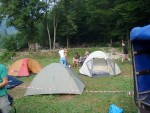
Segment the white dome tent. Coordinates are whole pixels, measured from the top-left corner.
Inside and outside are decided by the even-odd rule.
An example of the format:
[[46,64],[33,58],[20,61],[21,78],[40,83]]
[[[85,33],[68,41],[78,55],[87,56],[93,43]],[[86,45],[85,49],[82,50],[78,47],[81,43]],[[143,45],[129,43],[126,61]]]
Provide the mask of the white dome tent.
[[121,71],[117,64],[112,60],[108,57],[106,53],[101,51],[96,51],[92,53],[88,56],[88,57],[84,62],[82,66],[79,70],[80,73],[84,75],[86,75],[90,77],[93,77],[95,75],[117,75],[121,73]]

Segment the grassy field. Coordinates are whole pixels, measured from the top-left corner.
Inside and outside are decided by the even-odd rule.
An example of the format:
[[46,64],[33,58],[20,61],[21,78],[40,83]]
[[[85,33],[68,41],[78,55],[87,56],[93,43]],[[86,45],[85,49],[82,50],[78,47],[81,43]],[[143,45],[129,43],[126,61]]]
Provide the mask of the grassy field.
[[[134,103],[133,95],[129,96],[127,91],[129,91],[133,92],[133,88],[132,67],[131,62],[127,61],[123,63],[121,63],[121,59],[116,59],[115,61],[119,66],[122,72],[121,74],[116,76],[112,76],[100,77],[92,78],[85,76],[80,75],[78,70],[80,69],[78,68],[73,68],[73,69],[81,79],[85,85],[85,87],[84,92],[80,95],[42,95],[28,96],[24,96],[24,94],[26,90],[26,88],[16,87],[13,89],[8,91],[14,98],[14,103],[13,103],[17,110],[17,113],[108,113],[110,104],[114,104],[120,107],[124,110],[124,113],[137,113],[137,109]],[[16,54],[19,55],[5,64],[9,67],[12,62],[18,59],[27,57],[36,59],[43,67],[51,63],[55,62],[59,62],[59,57],[57,53],[55,52],[39,52],[35,53],[20,53]],[[77,48],[75,49],[69,49],[69,62],[71,63],[74,53],[77,52],[81,55],[84,55],[84,50],[86,49]],[[30,74],[32,75],[28,77],[18,78],[24,82],[21,86],[28,86],[34,77],[36,75]],[[98,48],[88,48],[89,51],[92,52],[96,50],[102,50],[108,53],[109,49],[110,48],[100,48],[96,47]],[[112,90],[122,91],[124,92],[116,92],[118,93],[110,92],[111,93],[105,92],[102,93],[98,92],[89,92],[92,91],[114,91]],[[12,108],[12,113],[15,111]]]

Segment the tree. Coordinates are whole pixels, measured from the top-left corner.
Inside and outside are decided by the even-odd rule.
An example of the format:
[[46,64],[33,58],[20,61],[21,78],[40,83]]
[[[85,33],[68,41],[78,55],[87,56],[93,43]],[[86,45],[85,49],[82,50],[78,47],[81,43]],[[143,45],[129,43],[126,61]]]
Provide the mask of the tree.
[[[50,35],[49,24],[47,24],[52,22],[49,22],[48,21],[48,16],[53,16],[52,17],[53,17],[52,21],[53,21],[53,49],[55,49],[56,37],[57,26],[59,15],[59,8],[57,7],[58,5],[61,1],[62,0],[46,0],[46,4],[48,5],[46,12],[46,25],[49,38],[50,48],[51,50],[51,39]],[[51,17],[50,17],[49,20],[51,20]]]
[[1,4],[0,10],[1,14],[0,13],[0,18],[7,17],[9,26],[15,26],[19,32],[21,37],[27,40],[32,41],[38,41],[44,45],[51,49],[52,45],[54,50],[56,41],[63,45],[69,46],[69,43],[73,45],[73,46],[77,44],[80,45],[85,43],[97,45],[104,44],[115,41],[119,41],[123,39],[125,40],[129,39],[129,34],[131,29],[136,26],[141,26],[146,25],[150,23],[149,17],[150,10],[149,6],[150,4],[149,0],[40,0],[44,2],[40,2],[39,0],[0,0]]
[[7,17],[8,20],[7,23],[10,26],[15,26],[16,29],[28,38],[29,41],[34,41],[37,33],[36,30],[37,32],[36,22],[40,20],[42,18],[43,14],[44,13],[46,9],[46,5],[38,0],[13,0],[5,1],[7,0],[2,0],[0,1],[1,3],[0,11],[1,13],[1,18]]
[[69,46],[69,39],[76,33],[77,27],[77,25],[76,27],[74,20],[75,22],[75,14],[74,9],[75,3],[74,5],[74,0],[63,0],[61,4],[59,4],[60,10],[61,8],[60,13],[60,17],[58,25],[59,25],[58,28],[58,30],[60,37],[65,37],[66,39],[66,45],[68,49]]
[[48,13],[47,15],[49,6],[50,3],[50,0],[46,0],[47,7],[46,10],[46,15],[45,13],[46,19],[45,18],[46,22],[46,26],[49,39],[49,48],[51,51],[51,37],[49,28],[48,19]]

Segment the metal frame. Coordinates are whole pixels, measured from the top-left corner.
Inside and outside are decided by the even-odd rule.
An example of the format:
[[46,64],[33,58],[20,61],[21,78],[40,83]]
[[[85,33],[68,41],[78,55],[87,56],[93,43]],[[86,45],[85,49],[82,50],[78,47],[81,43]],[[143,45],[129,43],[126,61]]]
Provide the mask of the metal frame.
[[[143,53],[142,51],[139,52],[134,50],[134,46],[132,41],[131,44],[131,53],[132,51],[131,55],[132,57],[133,71],[134,85],[134,92],[135,90],[134,95],[134,100],[136,105],[138,106],[140,113],[150,113],[150,103],[147,102],[146,98],[140,98],[140,95],[144,94],[148,94],[149,93],[150,95],[150,89],[149,91],[139,92],[138,89],[138,83],[137,76],[144,74],[148,74],[150,73],[150,70],[143,71],[139,72],[137,72],[136,68],[135,64],[136,66],[135,59],[135,55],[143,54]],[[146,52],[146,53],[150,53],[150,51],[146,51],[144,53]],[[146,75],[142,75],[144,76]]]

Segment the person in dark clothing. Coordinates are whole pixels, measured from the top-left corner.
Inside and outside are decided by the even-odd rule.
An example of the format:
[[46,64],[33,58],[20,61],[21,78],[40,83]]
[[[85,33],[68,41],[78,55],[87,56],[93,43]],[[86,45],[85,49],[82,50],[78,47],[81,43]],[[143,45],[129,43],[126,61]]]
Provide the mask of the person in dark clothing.
[[122,58],[122,62],[124,62],[124,60],[129,60],[130,62],[130,58],[128,56],[128,49],[126,45],[124,44],[126,43],[122,43],[123,51]]

